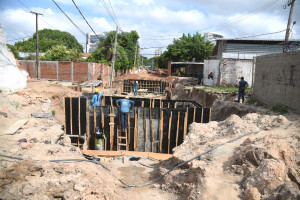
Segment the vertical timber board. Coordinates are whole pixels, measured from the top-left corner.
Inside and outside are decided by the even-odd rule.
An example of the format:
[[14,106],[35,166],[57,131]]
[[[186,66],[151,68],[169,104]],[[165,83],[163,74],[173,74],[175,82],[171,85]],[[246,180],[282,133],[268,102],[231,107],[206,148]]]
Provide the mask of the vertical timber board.
[[204,108],[201,108],[201,123],[203,123],[203,118]]
[[137,151],[138,145],[138,109],[134,111],[136,112],[134,113],[135,117],[135,123],[134,138],[134,151]]
[[210,108],[204,108],[203,115],[203,123],[208,123],[210,119]]
[[180,117],[180,110],[178,113],[177,123],[176,136],[176,145],[175,145],[177,148],[178,144],[178,139],[179,131]]
[[131,129],[130,125],[130,121],[131,117],[130,116],[130,112],[128,112],[128,129],[127,134],[128,132],[127,137],[127,145],[129,150],[130,140],[130,129]]
[[106,152],[107,148],[107,139],[106,132],[104,130],[104,114],[102,106],[100,110],[101,112],[101,119],[102,131],[105,136],[104,143],[104,149]]
[[79,102],[79,98],[75,97],[72,97],[72,134],[75,135],[79,135],[79,123],[78,119],[79,113],[78,106]]
[[195,116],[196,114],[196,118],[195,122],[199,123],[203,123],[202,122],[203,115],[202,117],[203,112],[203,108],[196,108],[196,112]]
[[172,112],[173,114],[172,110],[169,118],[169,122],[168,135],[168,155],[170,152],[170,143],[171,131],[172,117]]
[[64,138],[66,138],[66,129],[67,125],[66,120],[67,122],[66,111],[66,102],[65,101],[66,97],[65,96],[63,100],[64,112],[64,118],[65,116],[64,125]]
[[194,123],[195,121],[196,111],[196,107],[194,107],[193,120]]
[[72,112],[72,96],[70,99],[70,131],[71,135],[73,135],[73,131],[72,124],[73,124],[72,121],[72,115],[73,117]]
[[188,107],[186,110],[184,122],[184,128],[183,139],[187,138],[186,137],[187,131],[187,127],[188,113]]
[[159,141],[160,147],[159,148],[159,152],[162,153],[162,146],[163,132],[163,111],[164,110],[160,109],[160,122],[159,137]]
[[94,121],[93,131],[94,133],[92,137],[94,141],[94,146],[96,150],[96,143],[95,136],[96,132],[95,134],[96,126],[96,108],[97,107],[93,106],[93,123]]
[[90,146],[89,147],[90,142],[90,133],[89,126],[90,128],[89,121],[90,116],[89,114],[90,112],[89,111],[88,98],[86,98],[86,128],[87,132],[86,130],[87,138],[87,149],[91,149],[89,148]]
[[[80,118],[81,120],[80,115],[80,96],[78,99],[78,135],[81,135],[81,128],[80,130],[81,125],[81,121]],[[77,139],[77,144],[79,148],[80,143],[79,145],[79,136]]]
[[87,133],[87,127],[86,129],[87,125],[86,125],[87,123],[87,118],[86,114],[87,110],[87,98],[81,97],[80,100],[80,135],[86,135]]

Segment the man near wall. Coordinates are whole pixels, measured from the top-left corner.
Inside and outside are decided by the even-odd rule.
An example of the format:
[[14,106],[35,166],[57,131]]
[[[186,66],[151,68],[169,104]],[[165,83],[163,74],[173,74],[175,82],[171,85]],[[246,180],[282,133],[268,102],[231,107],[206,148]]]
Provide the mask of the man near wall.
[[209,82],[209,86],[212,87],[213,85],[213,74],[211,71],[208,76]]
[[130,107],[131,104],[133,108],[135,102],[131,100],[130,101],[128,96],[126,96],[125,99],[122,99],[116,100],[117,107],[120,108],[121,122],[121,127],[122,131],[126,131],[128,124],[128,115]]
[[242,103],[244,103],[244,97],[245,89],[247,88],[248,84],[244,79],[244,77],[241,77],[241,80],[239,81],[238,88],[239,88],[238,93],[238,103],[240,103],[240,99],[242,96]]

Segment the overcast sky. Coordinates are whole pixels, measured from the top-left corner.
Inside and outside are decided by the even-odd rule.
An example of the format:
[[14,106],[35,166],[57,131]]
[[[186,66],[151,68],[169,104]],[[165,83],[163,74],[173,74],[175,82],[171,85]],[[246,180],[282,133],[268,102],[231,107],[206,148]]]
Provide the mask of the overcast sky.
[[[109,9],[117,18],[117,22],[123,31],[127,31],[136,30],[140,36],[140,46],[143,48],[149,48],[141,51],[142,54],[152,57],[155,49],[149,47],[161,47],[163,51],[165,46],[173,42],[173,38],[179,38],[184,33],[189,33],[193,34],[197,32],[204,34],[204,32],[210,31],[222,34],[226,38],[237,38],[267,33],[277,32],[286,29],[290,7],[284,9],[283,6],[288,0],[205,0],[74,0],[92,27],[97,32],[104,32],[115,30],[116,24],[103,5],[104,1]],[[44,14],[40,17],[39,24],[39,29],[49,28],[68,32],[75,36],[80,43],[84,46],[86,38],[64,15],[53,2],[52,0],[0,0],[0,23],[6,34],[7,43],[12,44],[17,41],[13,39],[31,36],[35,31],[35,16],[28,11],[34,11]],[[81,16],[71,0],[55,0],[57,3],[84,33],[92,32]],[[294,10],[292,21],[297,21],[298,23],[294,25],[291,39],[300,39],[300,0],[296,0]],[[285,31],[278,33],[254,38],[261,39],[284,39]]]

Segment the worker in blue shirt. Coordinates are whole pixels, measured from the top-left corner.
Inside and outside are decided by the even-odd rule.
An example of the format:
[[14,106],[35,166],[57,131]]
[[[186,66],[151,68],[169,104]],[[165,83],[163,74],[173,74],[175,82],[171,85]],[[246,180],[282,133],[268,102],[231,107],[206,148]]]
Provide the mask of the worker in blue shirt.
[[248,84],[244,79],[244,77],[241,77],[241,80],[239,81],[238,88],[239,88],[238,93],[238,103],[240,103],[240,99],[242,96],[242,103],[244,103],[244,97],[245,89],[247,88]]
[[126,96],[125,99],[122,99],[116,100],[117,107],[121,108],[120,109],[121,121],[121,127],[122,131],[125,131],[127,129],[128,123],[128,115],[130,107],[130,105],[131,103],[133,108],[135,102],[131,100],[130,101],[128,96]]
[[134,90],[134,95],[137,95],[137,91],[139,86],[138,81],[135,81],[134,86],[133,84]]
[[99,89],[97,88],[95,88],[94,92],[95,92],[92,98],[91,105],[95,106],[99,106],[100,105],[100,101],[103,94],[103,92],[99,93]]

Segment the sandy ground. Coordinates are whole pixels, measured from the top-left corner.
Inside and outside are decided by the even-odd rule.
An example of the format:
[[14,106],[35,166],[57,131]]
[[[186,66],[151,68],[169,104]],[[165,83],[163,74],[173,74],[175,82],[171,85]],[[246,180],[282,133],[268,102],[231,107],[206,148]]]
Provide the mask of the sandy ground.
[[[39,81],[30,80],[28,84],[28,88],[17,92],[0,93],[0,107],[8,109],[8,117],[0,116],[0,154],[26,159],[21,161],[0,157],[0,199],[166,199],[243,199],[247,200],[272,199],[300,199],[300,189],[300,116],[292,113],[283,116],[275,115],[259,107],[250,109],[247,105],[241,105],[228,101],[216,101],[214,109],[221,121],[213,121],[207,124],[201,124],[193,123],[189,133],[183,144],[173,149],[174,157],[161,163],[143,158],[137,161],[131,161],[129,157],[120,157],[113,159],[101,159],[101,163],[105,165],[111,172],[98,165],[88,162],[49,162],[49,160],[72,159],[84,159],[79,149],[70,144],[70,139],[66,138],[55,143],[59,135],[63,133],[62,125],[64,121],[63,110],[63,97],[68,96],[81,97],[81,92],[76,91],[57,82]],[[126,188],[114,176],[118,177],[129,184],[142,184],[157,177],[179,163],[221,143],[233,139],[250,131],[261,131],[227,144],[201,157],[201,160],[194,160],[179,169],[173,171],[162,180],[150,186],[138,188]],[[29,119],[14,135],[1,135],[9,128],[20,119]],[[50,113],[55,110],[55,118],[32,118],[31,113]],[[110,89],[100,88],[106,94],[118,93],[117,88]],[[203,94],[191,94],[200,101]],[[143,72],[137,76],[153,77]],[[138,75],[129,75],[119,78],[131,78]],[[227,100],[223,95],[215,99]],[[181,91],[179,88],[176,95],[180,95]],[[214,99],[214,96],[205,98]]]

